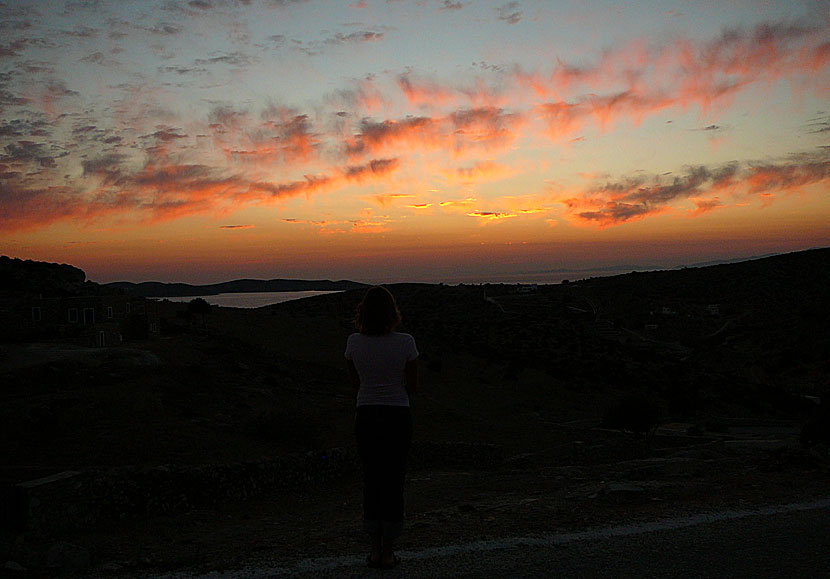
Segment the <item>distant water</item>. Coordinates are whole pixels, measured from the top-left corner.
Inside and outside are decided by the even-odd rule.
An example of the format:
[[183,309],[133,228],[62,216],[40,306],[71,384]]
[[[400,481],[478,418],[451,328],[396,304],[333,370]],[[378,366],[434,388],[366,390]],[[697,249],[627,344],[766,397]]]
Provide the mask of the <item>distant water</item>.
[[641,271],[646,271],[660,268],[641,269],[635,266],[629,267],[576,270],[564,270],[529,272],[523,272],[499,274],[490,274],[478,276],[469,276],[436,280],[430,283],[444,283],[452,285],[461,284],[484,284],[488,283],[497,284],[558,284],[565,280],[574,281],[596,277],[606,277],[629,273],[634,270]]
[[213,295],[201,296],[169,297],[157,298],[177,302],[188,302],[198,297],[203,299],[210,304],[224,307],[247,308],[256,308],[283,302],[309,297],[334,293],[340,293],[336,291],[298,291],[294,292],[252,292],[224,293]]

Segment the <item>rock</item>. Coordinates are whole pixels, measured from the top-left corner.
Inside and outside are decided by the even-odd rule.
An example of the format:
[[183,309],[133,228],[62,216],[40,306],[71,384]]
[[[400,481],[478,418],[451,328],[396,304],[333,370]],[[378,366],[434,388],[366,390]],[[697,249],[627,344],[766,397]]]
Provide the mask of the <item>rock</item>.
[[27,570],[20,564],[15,561],[7,561],[4,566],[4,570],[14,572],[22,573]]
[[82,547],[64,542],[59,542],[52,546],[46,554],[46,567],[54,569],[59,569],[65,572],[78,572],[84,570],[89,567],[90,561],[90,553]]
[[615,497],[636,496],[641,495],[645,492],[644,488],[630,483],[618,482],[613,482],[606,485],[606,486],[603,490],[603,495]]
[[749,450],[769,450],[785,448],[791,445],[785,440],[769,440],[747,439],[741,439],[737,440],[733,440],[723,441],[724,448],[730,449]]

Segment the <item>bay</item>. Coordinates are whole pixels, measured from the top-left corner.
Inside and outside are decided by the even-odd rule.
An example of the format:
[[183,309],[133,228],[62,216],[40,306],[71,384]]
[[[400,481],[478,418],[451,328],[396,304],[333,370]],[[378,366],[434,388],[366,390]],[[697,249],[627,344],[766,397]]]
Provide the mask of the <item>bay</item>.
[[283,302],[339,292],[335,291],[296,291],[294,292],[249,292],[229,293],[201,296],[188,296],[155,298],[177,302],[189,302],[194,299],[201,298],[210,304],[222,307],[247,308],[256,308]]

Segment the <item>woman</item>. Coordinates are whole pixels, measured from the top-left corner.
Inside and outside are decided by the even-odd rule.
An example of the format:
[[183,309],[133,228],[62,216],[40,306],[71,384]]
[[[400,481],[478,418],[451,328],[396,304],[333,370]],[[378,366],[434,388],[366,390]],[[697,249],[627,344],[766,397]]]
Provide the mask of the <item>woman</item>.
[[358,451],[362,461],[364,477],[364,528],[371,538],[371,553],[367,558],[368,566],[389,569],[399,563],[394,550],[394,541],[403,531],[404,500],[403,496],[407,456],[412,439],[412,420],[408,398],[417,389],[417,349],[412,335],[394,331],[401,319],[394,297],[385,287],[371,287],[357,309],[356,326],[358,333],[349,335],[345,353],[351,382],[357,394],[355,429]]

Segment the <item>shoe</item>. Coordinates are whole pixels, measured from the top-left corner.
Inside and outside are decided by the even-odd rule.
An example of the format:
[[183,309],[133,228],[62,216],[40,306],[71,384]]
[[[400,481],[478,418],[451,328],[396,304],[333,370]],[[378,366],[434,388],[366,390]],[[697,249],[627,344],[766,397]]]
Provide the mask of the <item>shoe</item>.
[[373,561],[371,554],[369,554],[366,558],[366,563],[369,568],[381,568],[381,565],[380,560],[375,561],[374,559]]
[[400,562],[399,558],[393,554],[393,559],[391,563],[385,564],[379,561],[377,568],[385,570],[390,570],[397,566]]

